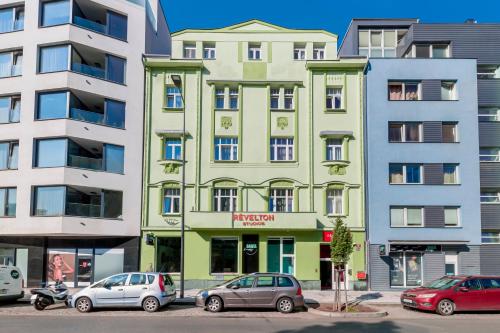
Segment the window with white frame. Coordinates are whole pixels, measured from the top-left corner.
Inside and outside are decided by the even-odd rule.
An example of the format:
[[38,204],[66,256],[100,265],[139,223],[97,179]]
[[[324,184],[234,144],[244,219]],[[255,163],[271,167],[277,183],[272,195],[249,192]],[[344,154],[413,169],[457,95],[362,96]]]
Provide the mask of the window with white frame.
[[327,213],[329,215],[344,215],[343,202],[343,190],[341,189],[328,189],[327,192],[326,198],[327,202],[326,201]]
[[180,189],[178,188],[166,188],[164,189],[163,190],[163,208],[162,210],[163,214],[178,214],[180,211]]
[[445,227],[454,227],[459,226],[460,222],[459,224],[460,214],[459,215],[460,210],[459,207],[444,207],[444,217]]
[[389,142],[422,142],[422,123],[411,122],[401,123],[397,123],[389,122]]
[[295,243],[293,238],[278,237],[280,238],[268,238],[267,247],[267,272],[278,273],[291,274],[295,274]]
[[495,244],[500,244],[500,232],[498,231],[483,231],[482,234],[482,243]]
[[236,210],[237,194],[237,189],[233,188],[215,188],[213,195],[213,207],[214,211],[221,212],[231,212]]
[[457,99],[456,92],[456,82],[450,81],[442,81],[441,84],[441,100],[455,100]]
[[306,45],[304,44],[294,44],[294,52],[293,56],[294,60],[306,60]]
[[234,137],[216,137],[215,142],[214,149],[215,147],[214,157],[216,161],[234,161],[238,160],[238,138]]
[[183,106],[181,92],[179,88],[171,86],[166,87],[166,108],[182,108]]
[[316,60],[324,60],[325,58],[325,44],[316,44],[316,42],[313,46],[313,59]]
[[342,107],[342,87],[330,87],[326,89],[326,108],[329,109],[341,109]]
[[481,122],[495,122],[500,121],[500,108],[496,107],[493,108],[489,107],[479,107],[479,111],[478,115],[480,123]]
[[391,227],[423,227],[424,208],[422,207],[390,207],[390,223]]
[[294,138],[271,138],[270,146],[270,154],[271,152],[270,161],[294,161]]
[[290,110],[294,109],[294,89],[292,88],[285,88],[284,91],[284,109]]
[[407,164],[389,163],[389,184],[422,184],[422,165],[418,164]]
[[215,91],[215,108],[218,109],[224,109],[225,105],[225,89],[223,88],[216,88]]
[[196,44],[194,43],[184,43],[183,48],[183,55],[185,59],[195,59],[196,57]]
[[396,57],[396,47],[399,42],[404,36],[408,30],[403,29],[393,30],[375,30],[367,29],[365,30],[359,30],[358,35],[358,44],[359,42],[358,53],[360,56],[377,57]]
[[216,50],[215,43],[203,43],[203,58],[206,59],[215,59],[216,57]]
[[235,110],[233,109],[238,109],[239,90],[238,88],[230,88],[229,91],[229,108]]
[[336,161],[343,160],[342,147],[343,149],[343,140],[341,139],[334,138],[330,138],[326,140],[326,160],[329,161]]
[[261,52],[261,44],[259,43],[250,43],[248,47],[248,59],[251,60],[260,60],[262,55]]
[[270,91],[270,108],[273,109],[279,109],[280,90],[279,88],[271,88]]
[[458,165],[456,164],[443,164],[443,180],[444,184],[458,184],[459,181],[458,176]]
[[499,162],[500,160],[500,147],[491,147],[485,148],[481,147],[480,150],[480,161],[485,162]]
[[489,189],[481,189],[480,198],[481,203],[500,203],[500,194],[499,190]]
[[449,58],[450,56],[449,49],[449,45],[445,44],[413,44],[408,50],[405,55],[405,57],[410,58]]
[[293,212],[293,205],[294,201],[293,194],[293,189],[271,189],[269,199],[269,212]]
[[421,100],[420,86],[420,82],[394,82],[390,81],[388,84],[388,99],[392,101],[402,100],[409,101]]
[[165,146],[164,150],[165,154],[164,158],[167,160],[180,160],[181,156],[182,142],[180,138],[165,138],[164,143],[165,141]]

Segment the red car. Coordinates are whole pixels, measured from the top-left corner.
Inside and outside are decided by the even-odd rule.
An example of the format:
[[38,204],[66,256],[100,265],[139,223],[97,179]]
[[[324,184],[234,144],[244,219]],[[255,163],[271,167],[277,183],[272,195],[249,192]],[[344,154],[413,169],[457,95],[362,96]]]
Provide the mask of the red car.
[[445,316],[451,315],[456,311],[471,311],[500,310],[500,277],[488,276],[445,276],[422,287],[407,290],[401,294],[401,304],[405,307],[409,307],[422,310],[433,311]]

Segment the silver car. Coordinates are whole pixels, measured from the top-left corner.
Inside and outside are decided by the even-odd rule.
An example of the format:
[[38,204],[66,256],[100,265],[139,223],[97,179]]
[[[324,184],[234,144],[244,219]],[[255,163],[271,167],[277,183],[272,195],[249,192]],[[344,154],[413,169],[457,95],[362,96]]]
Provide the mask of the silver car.
[[212,312],[219,312],[226,308],[274,308],[281,312],[286,313],[292,312],[295,308],[304,307],[304,300],[301,287],[298,281],[292,275],[275,273],[255,273],[242,276],[226,282],[213,288],[200,291],[196,297],[196,305],[207,309]]
[[165,273],[149,273],[133,272],[114,275],[97,282],[83,289],[70,297],[70,304],[80,312],[90,312],[93,308],[106,307],[141,307],[148,312],[156,312],[159,308],[175,301],[176,297],[176,291],[175,286],[170,276]]

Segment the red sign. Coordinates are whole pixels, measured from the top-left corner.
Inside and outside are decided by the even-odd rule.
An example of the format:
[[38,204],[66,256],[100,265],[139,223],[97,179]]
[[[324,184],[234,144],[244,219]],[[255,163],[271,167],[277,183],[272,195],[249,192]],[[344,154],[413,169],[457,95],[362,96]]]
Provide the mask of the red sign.
[[243,226],[265,226],[266,222],[270,222],[275,220],[275,215],[273,214],[255,214],[237,213],[233,213],[232,218],[233,222],[241,222]]
[[357,279],[360,280],[366,280],[366,272],[362,271],[358,271],[357,274]]
[[323,231],[323,238],[322,236],[323,242],[331,242],[333,234],[333,231]]

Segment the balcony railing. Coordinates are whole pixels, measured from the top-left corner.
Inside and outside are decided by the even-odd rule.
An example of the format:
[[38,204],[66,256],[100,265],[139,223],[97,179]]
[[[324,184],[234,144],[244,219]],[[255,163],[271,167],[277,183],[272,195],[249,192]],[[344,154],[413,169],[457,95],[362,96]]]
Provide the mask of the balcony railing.
[[68,165],[72,167],[74,167],[86,169],[98,170],[102,170],[102,159],[99,159],[86,157],[75,155],[69,155],[68,161]]
[[104,124],[104,115],[99,113],[86,110],[84,110],[76,108],[71,108],[70,111],[70,118],[77,120],[78,120],[99,124]]
[[73,23],[78,26],[94,31],[99,33],[106,34],[107,29],[106,25],[101,24],[78,16],[74,16],[73,19]]
[[500,156],[497,154],[491,155],[481,154],[480,157],[480,161],[485,162],[499,162],[500,160]]
[[72,65],[72,69],[73,71],[88,75],[102,79],[106,79],[106,73],[104,69],[84,64],[80,63],[73,63]]
[[101,206],[99,205],[86,204],[78,203],[72,203],[68,202],[66,205],[66,215],[72,216],[95,217],[101,217]]
[[479,122],[494,122],[499,121],[499,117],[498,114],[480,114],[478,115],[479,119]]
[[480,202],[483,203],[500,203],[500,197],[497,195],[491,194],[493,195],[481,195],[480,198]]

